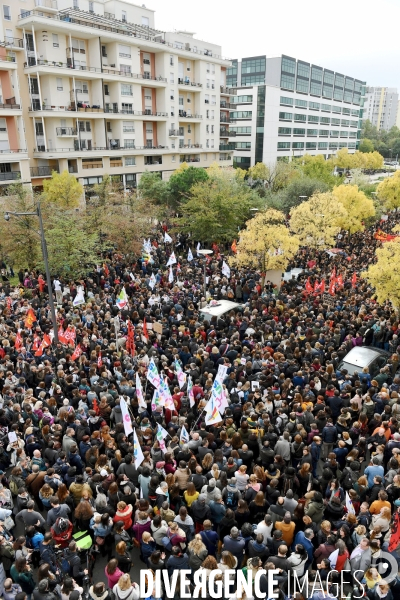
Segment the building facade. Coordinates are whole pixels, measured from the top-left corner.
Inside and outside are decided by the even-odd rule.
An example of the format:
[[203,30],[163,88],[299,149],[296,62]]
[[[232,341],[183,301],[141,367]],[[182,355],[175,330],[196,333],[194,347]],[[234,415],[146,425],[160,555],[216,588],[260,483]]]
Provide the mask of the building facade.
[[365,97],[363,117],[364,120],[369,120],[379,130],[383,130],[387,131],[396,125],[398,111],[399,97],[397,89],[384,87],[367,87]]
[[232,66],[228,68],[226,80],[231,89],[231,130],[235,137],[234,165],[247,168],[259,162],[272,163],[278,160],[288,160],[305,154],[331,156],[342,148],[347,148],[352,153],[358,148],[362,119],[365,82],[288,56],[283,55],[274,59],[265,56],[251,57],[232,61]]
[[[71,172],[88,188],[101,180],[105,172],[122,183],[125,189],[133,189],[144,171],[157,171],[166,179],[183,161],[205,168],[216,160],[223,166],[231,165],[233,154],[229,143],[229,109],[226,70],[231,61],[222,58],[220,46],[196,40],[191,32],[165,33],[155,29],[154,10],[119,0],[17,0],[3,6],[0,57],[1,96],[0,109],[0,150],[7,165],[10,180],[19,178],[39,188],[53,170]],[[6,177],[0,170],[0,183],[8,184]]]

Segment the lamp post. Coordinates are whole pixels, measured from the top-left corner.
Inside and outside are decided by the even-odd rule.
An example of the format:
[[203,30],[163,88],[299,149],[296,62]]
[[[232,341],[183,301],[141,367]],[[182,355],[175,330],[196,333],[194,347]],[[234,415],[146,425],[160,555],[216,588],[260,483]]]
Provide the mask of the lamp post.
[[57,345],[58,341],[58,332],[56,315],[52,292],[52,287],[50,273],[49,269],[47,248],[43,224],[40,202],[37,202],[35,212],[26,212],[22,213],[12,212],[5,212],[4,217],[7,222],[9,221],[11,215],[16,217],[25,216],[36,216],[39,220],[41,244],[44,263],[49,296],[49,302],[54,334],[54,340]]
[[206,258],[213,253],[213,251],[208,249],[201,249],[197,251],[198,253],[204,256],[204,297],[206,302],[207,302],[206,297],[206,268],[207,262]]

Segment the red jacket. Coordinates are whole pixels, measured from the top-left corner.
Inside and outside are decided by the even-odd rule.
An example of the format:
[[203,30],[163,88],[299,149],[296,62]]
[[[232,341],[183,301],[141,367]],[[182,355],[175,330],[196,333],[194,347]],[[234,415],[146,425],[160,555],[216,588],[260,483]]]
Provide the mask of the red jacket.
[[113,520],[115,523],[119,521],[123,521],[124,523],[124,529],[127,530],[131,528],[132,526],[132,505],[128,504],[126,508],[122,511],[117,510]]

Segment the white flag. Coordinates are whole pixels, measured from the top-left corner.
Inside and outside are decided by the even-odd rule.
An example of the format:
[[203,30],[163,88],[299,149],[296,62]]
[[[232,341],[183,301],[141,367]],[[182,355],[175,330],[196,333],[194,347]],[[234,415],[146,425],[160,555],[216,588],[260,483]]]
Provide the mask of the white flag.
[[225,261],[223,261],[222,269],[221,270],[224,275],[229,278],[231,272],[229,266],[227,265]]
[[212,396],[205,408],[206,412],[205,423],[206,425],[210,425],[221,422],[222,418],[218,410],[215,402]]
[[168,267],[169,266],[176,264],[176,258],[174,252],[172,252],[166,266]]
[[156,284],[156,278],[154,274],[155,273],[153,273],[150,278],[149,283],[149,287],[150,285],[151,289],[155,289],[154,288]]
[[172,266],[170,266],[169,275],[168,279],[169,283],[172,283],[174,281],[174,277],[173,273]]
[[200,242],[198,242],[197,246],[196,250],[197,248],[197,252],[200,250],[201,246]]
[[165,232],[164,241],[166,243],[172,243],[172,239],[167,232]]
[[355,514],[355,510],[351,499],[347,491],[346,492],[346,504],[347,512],[350,514]]
[[84,287],[82,286],[77,286],[77,293],[73,301],[73,306],[75,307],[85,303],[84,291]]
[[146,411],[147,407],[144,397],[143,392],[143,391],[139,375],[136,372],[136,396],[138,400],[139,407],[143,407]]
[[120,396],[120,403],[123,421],[125,433],[126,436],[129,436],[133,431],[132,423],[127,404],[124,398]]
[[169,435],[167,431],[159,424],[158,425],[157,434],[156,432],[157,439],[164,439]]
[[191,249],[189,248],[187,259],[189,263],[190,262],[193,260],[193,255]]
[[184,443],[185,444],[189,442],[189,435],[185,427],[183,425],[182,427],[180,437],[180,444],[182,447]]
[[136,430],[134,430],[133,438],[134,446],[134,454],[135,468],[137,469],[143,461],[144,460],[144,456],[140,445],[137,437]]
[[222,383],[226,377],[227,372],[228,368],[226,365],[219,365],[218,370],[216,377],[217,380]]

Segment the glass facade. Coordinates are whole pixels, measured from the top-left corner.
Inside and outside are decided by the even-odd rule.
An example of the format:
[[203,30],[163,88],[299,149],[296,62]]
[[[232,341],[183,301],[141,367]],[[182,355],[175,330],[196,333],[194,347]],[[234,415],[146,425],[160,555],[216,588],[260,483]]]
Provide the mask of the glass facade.
[[257,100],[257,120],[256,125],[255,158],[255,163],[262,162],[263,160],[264,134],[265,105],[266,89],[265,85],[261,85],[258,87]]
[[241,65],[241,85],[246,86],[262,84],[265,84],[265,80],[266,60],[265,56],[259,56],[257,57],[252,57],[243,59]]

